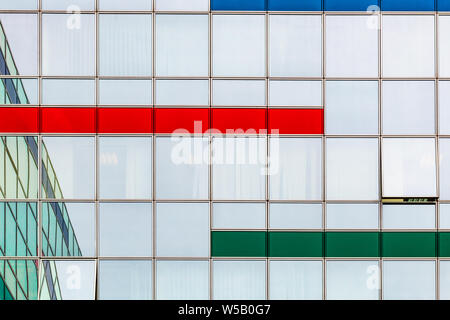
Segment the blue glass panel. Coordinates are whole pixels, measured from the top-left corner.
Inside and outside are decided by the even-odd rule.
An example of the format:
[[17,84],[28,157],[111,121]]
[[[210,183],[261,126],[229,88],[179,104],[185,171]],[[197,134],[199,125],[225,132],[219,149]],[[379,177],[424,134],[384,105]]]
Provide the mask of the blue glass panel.
[[439,11],[450,11],[450,0],[437,0],[437,7]]
[[385,11],[435,11],[435,0],[382,0],[382,10]]
[[379,0],[324,0],[325,11],[366,11],[371,6],[376,6],[380,7]]
[[248,11],[253,10],[262,11],[266,10],[266,0],[211,0],[211,10],[237,10]]
[[268,10],[275,11],[322,11],[322,0],[268,0]]

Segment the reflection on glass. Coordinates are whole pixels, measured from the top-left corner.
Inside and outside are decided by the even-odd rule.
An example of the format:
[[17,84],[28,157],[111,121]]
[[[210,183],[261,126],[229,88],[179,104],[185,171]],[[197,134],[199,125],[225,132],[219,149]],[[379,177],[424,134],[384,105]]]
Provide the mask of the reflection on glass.
[[37,300],[38,296],[38,260],[0,260],[0,300]]

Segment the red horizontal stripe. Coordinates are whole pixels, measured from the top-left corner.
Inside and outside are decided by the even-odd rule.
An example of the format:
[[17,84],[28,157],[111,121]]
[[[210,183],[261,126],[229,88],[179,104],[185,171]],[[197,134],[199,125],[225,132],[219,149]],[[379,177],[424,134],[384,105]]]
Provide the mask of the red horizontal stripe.
[[203,133],[209,129],[209,109],[203,108],[155,108],[155,133],[172,133],[176,132],[181,133]]
[[245,133],[254,134],[259,133],[266,134],[266,109],[260,109],[222,108],[212,109],[212,127],[216,130],[218,130],[222,133]]
[[152,108],[99,108],[97,113],[98,119],[98,133],[152,133],[152,115],[153,111]]
[[42,133],[96,133],[95,108],[41,108],[41,129]]
[[323,109],[269,109],[269,133],[274,133],[273,130],[279,130],[279,134],[323,134]]
[[31,108],[19,107],[4,107],[0,109],[0,132],[5,133],[39,133],[39,108],[29,107]]

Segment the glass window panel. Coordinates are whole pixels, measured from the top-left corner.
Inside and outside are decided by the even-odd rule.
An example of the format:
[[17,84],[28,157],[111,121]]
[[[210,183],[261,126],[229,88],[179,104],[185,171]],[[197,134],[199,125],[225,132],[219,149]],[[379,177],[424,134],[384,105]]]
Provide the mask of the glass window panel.
[[264,80],[213,80],[213,106],[262,106],[266,104],[266,84]]
[[265,203],[213,203],[213,228],[217,228],[230,229],[234,228],[239,229],[250,229],[265,228],[266,222],[266,208]]
[[450,16],[446,16],[440,15],[438,19],[438,23],[439,29],[438,33],[439,55],[439,77],[450,77],[450,60],[445,57],[450,57],[450,39],[447,37],[450,32]]
[[322,139],[318,138],[270,138],[270,155],[270,198],[273,200],[320,200],[322,197]]
[[213,38],[212,47],[212,64],[214,76],[265,76],[265,15],[213,15],[212,34]]
[[0,84],[0,104],[38,104],[38,79],[8,78],[10,79],[1,79]]
[[266,299],[266,261],[213,261],[213,299],[218,300],[261,300]]
[[369,16],[333,16],[326,16],[326,72],[328,77],[378,77],[378,28],[369,26]]
[[443,135],[450,135],[450,81],[439,81],[439,133]]
[[104,76],[152,76],[152,16],[145,14],[101,14],[99,17],[99,73]]
[[107,261],[103,260],[99,262],[98,289],[99,299],[104,300],[148,300],[152,299],[152,261]]
[[383,261],[383,299],[390,300],[435,300],[435,284],[436,280],[435,275],[435,261]]
[[322,72],[322,23],[320,15],[270,15],[269,31],[270,43],[270,59],[269,63],[271,76],[307,76],[312,77],[321,76]]
[[156,80],[155,96],[156,100],[154,104],[159,105],[186,106],[205,106],[209,105],[209,80]]
[[379,272],[380,274],[378,261],[326,261],[326,296],[328,300],[374,300],[379,299],[380,285]]
[[155,10],[160,11],[209,11],[209,0],[192,0],[188,1],[184,0],[156,0],[155,6]]
[[151,199],[152,164],[151,161],[152,141],[151,137],[100,137],[99,140],[99,182],[100,198],[109,199]]
[[[43,158],[43,162],[45,169],[43,167],[43,191],[47,198],[84,199],[90,199],[94,197],[95,161],[95,137],[43,137],[43,148],[48,157]],[[46,183],[50,184],[48,187]]]
[[431,197],[436,196],[436,170],[435,139],[429,138],[385,138],[383,141],[382,164],[383,178],[383,197],[415,197],[419,196]]
[[270,261],[270,282],[269,287],[270,289],[269,296],[271,300],[322,300],[322,261]]
[[152,105],[152,80],[111,80],[99,80],[99,104],[104,105]]
[[378,81],[326,81],[326,101],[325,108],[326,118],[325,125],[327,134],[378,134]]
[[95,0],[42,0],[42,10],[65,10],[74,12],[82,10],[85,11],[90,11],[95,9]]
[[443,139],[439,139],[439,173],[440,177],[439,181],[440,185],[440,199],[445,200],[450,200],[450,139],[445,139],[441,138]]
[[322,106],[322,81],[270,81],[270,86],[269,105],[274,106]]
[[433,77],[435,72],[434,31],[435,25],[434,20],[434,16],[428,15],[384,15],[382,18],[382,36],[383,42],[382,46],[383,50],[382,56],[384,77]]
[[156,255],[162,257],[204,257],[209,255],[209,235],[210,231],[209,224],[209,203],[158,203],[156,209]]
[[443,260],[439,261],[439,296],[440,300],[450,300],[450,261],[441,261]]
[[379,209],[378,204],[327,204],[327,220],[326,218],[327,225],[326,227],[330,229],[377,229],[379,226]]
[[156,261],[156,299],[163,300],[209,300],[209,261]]
[[13,1],[1,1],[0,4],[0,9],[3,10],[8,10],[25,9],[29,10],[38,9],[38,5],[37,0],[15,0]]
[[66,75],[79,76],[95,75],[95,16],[92,14],[43,14],[42,19],[42,71],[44,75],[62,76]]
[[322,204],[310,204],[288,203],[269,203],[269,209],[270,219],[269,217],[270,228],[275,229],[318,229],[322,228]]
[[165,14],[156,16],[156,70],[157,76],[208,76],[209,60],[209,46],[208,42],[209,36],[209,20],[208,15],[175,15]]
[[42,104],[51,105],[95,105],[95,80],[64,79],[42,79]]
[[152,256],[152,203],[100,203],[99,208],[99,226],[100,256],[106,256],[133,257]]
[[329,138],[326,143],[327,155],[326,163],[327,191],[327,200],[378,200],[378,171],[379,160],[378,143],[378,139],[362,138]]
[[260,200],[265,199],[266,177],[265,173],[266,153],[267,146],[265,138],[248,137],[242,138],[225,138],[217,137],[212,140],[213,156],[213,199],[219,199],[236,200],[240,199],[247,200]]
[[99,10],[107,10],[111,11],[118,10],[116,11],[123,10],[136,10],[134,11],[143,10],[152,10],[152,5],[153,1],[145,0],[129,0],[125,1],[121,0],[99,0],[98,7],[99,5]]
[[410,204],[406,205],[383,205],[383,216],[382,220],[384,229],[431,229],[436,228],[435,207],[434,205],[413,205]]
[[156,196],[159,199],[204,199],[208,198],[209,188],[208,184],[209,170],[208,166],[209,146],[209,138],[175,137],[171,138],[167,137],[156,137],[156,156],[155,160]]
[[439,206],[439,228],[444,229],[450,229],[450,204],[442,203]]
[[383,134],[435,134],[435,101],[434,94],[435,92],[434,81],[383,81],[382,99],[383,107]]

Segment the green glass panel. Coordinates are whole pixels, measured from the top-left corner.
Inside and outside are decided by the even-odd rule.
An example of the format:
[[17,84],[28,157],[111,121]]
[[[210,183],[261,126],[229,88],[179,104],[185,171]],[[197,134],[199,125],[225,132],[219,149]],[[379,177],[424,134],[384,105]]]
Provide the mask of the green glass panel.
[[323,232],[269,232],[269,257],[323,257]]
[[325,253],[326,257],[379,257],[380,253],[379,246],[379,232],[327,232],[325,236]]
[[382,257],[436,257],[436,233],[432,232],[384,232],[382,235]]
[[267,250],[266,246],[267,240],[267,232],[239,231],[213,231],[211,235],[211,240],[212,256],[219,257],[263,257],[267,256]]
[[442,233],[438,233],[438,249],[439,257],[450,257],[450,232],[440,232]]
[[[6,152],[2,137],[0,140],[0,198],[5,198],[4,191],[5,193],[5,166],[4,168],[5,162],[5,152]],[[0,82],[1,84],[1,80]]]
[[31,300],[37,300],[38,290],[38,279],[37,268],[35,263],[36,262],[27,260],[28,284],[28,299]]
[[5,231],[6,233],[5,227],[6,229],[5,220],[6,216],[5,215],[5,208],[6,204],[4,203],[0,203],[0,256],[3,256],[3,253],[5,249]]

